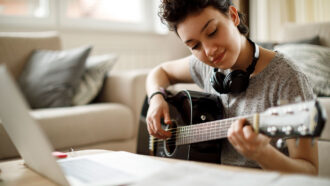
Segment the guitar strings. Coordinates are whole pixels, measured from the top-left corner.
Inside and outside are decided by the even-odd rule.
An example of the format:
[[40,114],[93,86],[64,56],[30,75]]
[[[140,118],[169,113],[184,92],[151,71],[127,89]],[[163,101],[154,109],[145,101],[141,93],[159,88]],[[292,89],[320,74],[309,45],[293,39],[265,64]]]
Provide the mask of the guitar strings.
[[[194,129],[187,131],[183,132],[177,131],[179,132],[173,132],[170,138],[169,139],[175,140],[179,140],[185,138],[195,137],[202,136],[200,137],[207,136],[213,136],[219,133],[220,132],[227,132],[228,128],[229,130],[230,124],[229,126],[224,126],[220,127],[216,126],[214,127],[208,127],[210,128],[199,130],[201,129]],[[153,141],[162,141],[165,139],[157,139]],[[179,134],[178,136],[177,138],[177,134]],[[225,129],[224,131],[222,130]]]
[[[174,146],[185,145],[185,144],[176,144],[176,141],[174,140],[167,140],[165,144],[166,144],[165,146],[170,147]],[[159,140],[155,142],[157,144],[155,144],[157,148],[162,147],[164,146],[164,140]],[[223,133],[219,136],[222,136],[219,138],[215,138],[218,139],[222,139],[227,137],[226,132],[221,132]],[[199,142],[210,141],[208,140],[204,140],[202,141],[197,141]],[[198,142],[189,142],[191,143],[185,143],[187,144],[196,143]],[[212,140],[216,140],[214,139],[209,139]]]
[[[216,139],[223,136],[225,134],[227,134],[227,131],[223,131],[223,132],[214,133],[214,134],[207,136],[204,138],[204,136],[200,136],[198,139],[197,137],[195,138],[189,138],[192,136],[184,137],[176,139],[171,138],[164,141],[166,141],[169,143],[172,142],[177,142],[179,144],[184,144],[192,142],[205,141],[207,141],[209,139]],[[154,140],[154,142],[161,142],[165,140],[163,139],[157,139],[159,140]],[[183,139],[185,140],[179,141],[177,140],[181,140],[179,139]],[[192,137],[196,137],[194,136],[193,136]],[[186,139],[184,139],[185,137]]]
[[[188,130],[183,131],[177,130],[176,130],[173,132],[170,133],[172,134],[171,138],[179,139],[183,138],[196,136],[199,135],[209,135],[207,134],[213,135],[209,133],[211,132],[216,134],[220,131],[215,131],[218,130],[227,129],[229,128],[231,123],[226,123],[228,124],[218,125],[213,125],[209,127],[201,128],[192,128]],[[176,136],[179,132],[179,137],[176,137]],[[155,141],[160,140],[164,140],[162,139],[158,139]],[[169,131],[168,129],[167,131]]]
[[[243,119],[244,118],[248,121],[250,122],[253,121],[253,116],[255,115],[248,115],[246,116],[241,116],[233,117],[228,119],[224,119],[215,121],[211,121],[197,124],[182,126],[181,126],[177,128],[191,127],[192,127],[200,125],[207,125],[214,124],[219,125],[219,124],[221,125],[222,123],[226,124],[230,123],[230,124],[239,119]],[[171,130],[175,130],[176,128],[170,128],[172,129],[168,129]]]
[[[162,142],[167,141],[167,144],[171,144],[175,143],[179,140],[183,138],[187,138],[187,139],[183,141],[186,142],[190,143],[188,142],[195,141],[190,137],[194,137],[197,135],[187,135],[185,136],[179,137],[175,139],[176,138],[172,139],[174,138],[172,137],[167,140],[161,139],[153,140],[153,142]],[[223,136],[223,138],[227,136],[226,133],[227,135],[227,130],[223,131],[215,131],[214,128],[210,128],[207,130],[212,131],[213,134],[208,133],[211,135],[206,136],[201,136],[202,140],[196,140],[199,141],[206,141],[208,140],[203,140],[204,137],[210,138],[215,137],[217,137],[214,139],[218,139],[220,133],[220,138],[222,138]],[[215,129],[219,129],[219,127],[218,127]],[[183,144],[187,144],[188,143],[183,143]],[[194,139],[198,139],[200,138],[196,138]],[[189,137],[190,139],[188,139]]]
[[[208,141],[208,139],[203,140],[204,137],[211,139],[213,139],[215,136],[215,139],[225,138],[227,133],[228,127],[229,129],[231,123],[225,123],[227,124],[219,125],[212,125],[212,127],[204,128],[192,128],[195,130],[190,130],[189,132],[185,131],[186,135],[182,135],[178,137],[177,138],[174,131],[173,133],[174,135],[170,138],[167,140],[165,140],[170,146],[177,142],[179,140],[183,138],[187,138],[183,140],[182,145],[192,143],[204,141]],[[164,141],[164,139],[155,139],[157,140],[152,140],[156,143],[160,142],[163,143]],[[199,137],[203,139],[201,140],[199,140],[195,141],[194,138],[193,139],[190,137],[197,137],[197,136],[201,136]],[[220,134],[220,138],[216,135],[218,135]],[[218,131],[216,131],[220,129],[220,132]],[[227,129],[225,130],[221,130],[222,129]],[[202,129],[202,131],[199,130]],[[198,133],[196,131],[197,129]],[[180,131],[177,132],[180,133]],[[181,144],[182,143],[178,144],[181,145]]]
[[184,127],[188,127],[186,129],[186,131],[197,130],[205,128],[208,128],[208,126],[214,127],[226,125],[230,124],[233,122],[223,123],[223,124],[215,122],[206,122],[208,123],[204,123],[197,125],[192,125],[180,127],[174,128],[172,128],[165,131],[173,131],[173,130],[175,131],[171,134],[174,134],[179,131],[180,133],[180,129],[185,130]]
[[[173,138],[180,139],[180,136],[179,138],[176,138],[176,134],[178,133],[183,134],[189,134],[187,135],[182,135],[181,137],[189,137],[199,135],[204,135],[205,133],[206,132],[210,132],[207,130],[222,129],[228,129],[229,127],[232,123],[233,122],[234,118],[231,118],[231,120],[227,120],[225,121],[221,120],[225,123],[213,122],[206,122],[199,125],[191,125],[182,127],[174,128],[168,130],[166,131],[170,131],[172,135],[174,137],[170,137]],[[248,117],[236,117],[235,119],[240,118],[245,118],[250,122],[251,119],[252,121],[252,118]],[[187,127],[189,128],[184,129],[182,128]],[[175,130],[172,133],[171,131]],[[184,130],[179,130],[182,129]],[[205,130],[206,127],[206,131]],[[198,135],[197,133],[198,131]],[[161,140],[163,140],[162,138]],[[209,126],[211,127],[208,127]]]
[[[174,142],[173,141],[169,142],[167,141],[164,145],[164,141],[159,141],[154,144],[158,147],[162,146],[166,146],[170,147],[175,146],[186,145],[184,144],[177,144]],[[219,138],[206,140],[202,141],[197,141],[199,142],[203,142],[213,140],[219,139],[223,139],[226,138],[226,135],[224,134]],[[189,144],[198,143],[196,142],[190,142]]]
[[[207,139],[203,140],[204,137],[208,138],[217,137],[214,139],[221,139],[227,137],[227,132],[229,128],[233,121],[232,120],[228,120],[227,121],[223,121],[224,123],[213,122],[209,122],[201,123],[205,125],[202,127],[197,128],[196,125],[191,125],[187,127],[191,127],[190,129],[183,131],[177,130],[179,129],[177,128],[182,129],[183,127],[174,128],[166,131],[170,131],[174,130],[174,132],[171,132],[172,135],[168,140],[160,139],[153,140],[157,147],[163,146],[164,141],[166,141],[167,146],[170,147],[176,145],[181,145],[198,142],[207,141],[211,139]],[[191,137],[198,137],[199,135],[202,140],[193,141],[195,140]],[[176,144],[177,141],[183,139],[184,139],[182,144]],[[247,117],[246,119],[249,121],[252,119]],[[180,137],[176,137],[176,136],[178,132]],[[206,124],[212,127],[205,127]],[[220,138],[215,135],[219,135],[220,133]]]
[[[202,137],[206,135],[209,136],[215,135],[219,133],[219,129],[221,133],[225,128],[224,132],[228,132],[227,131],[230,126],[231,125],[224,125],[220,126],[214,126],[206,128],[198,128],[192,129],[188,131],[181,131],[173,132],[171,137],[169,139],[179,140],[183,138],[187,138],[194,137],[202,136]],[[157,139],[153,141],[162,141],[165,139]],[[177,137],[177,133],[179,133],[179,137]]]
[[[232,123],[236,120],[234,119],[246,118],[250,123],[252,118],[250,117],[252,116],[247,116],[243,117],[239,117],[231,118],[227,120],[222,120],[223,123],[215,122],[213,121],[200,124],[200,126],[194,125],[192,125],[180,127],[168,129],[167,131],[170,131],[172,135],[168,140],[160,139],[153,140],[157,148],[164,146],[164,142],[166,141],[166,147],[170,147],[178,145],[182,145],[192,143],[212,140],[212,136],[217,138],[214,139],[221,139],[227,137],[227,131]],[[203,139],[201,140],[193,141],[195,140],[190,138],[195,137],[196,137],[198,136]],[[182,144],[176,144],[177,141],[183,139],[184,139]],[[181,131],[179,130],[185,127],[190,127],[185,130]],[[204,136],[202,135],[208,135],[205,137],[210,139],[207,139],[203,140]],[[176,137],[178,132],[180,137]],[[220,138],[216,135],[219,135],[220,133]],[[206,126],[211,126],[209,127],[205,127]],[[218,131],[216,130],[220,130],[220,132]],[[202,127],[203,124],[204,127]],[[226,129],[224,130],[221,129]]]
[[[247,116],[245,117],[239,117],[231,118],[227,120],[222,120],[214,122],[214,121],[202,123],[195,125],[191,125],[183,126],[175,128],[168,129],[167,131],[175,131],[174,133],[180,129],[184,129],[182,128],[187,127],[186,130],[194,130],[202,128],[207,127],[206,125],[208,125],[212,127],[217,126],[232,124],[235,120],[243,118],[246,118],[250,123],[253,119],[252,116]],[[222,122],[224,123],[221,123]],[[201,128],[198,128],[199,127]]]

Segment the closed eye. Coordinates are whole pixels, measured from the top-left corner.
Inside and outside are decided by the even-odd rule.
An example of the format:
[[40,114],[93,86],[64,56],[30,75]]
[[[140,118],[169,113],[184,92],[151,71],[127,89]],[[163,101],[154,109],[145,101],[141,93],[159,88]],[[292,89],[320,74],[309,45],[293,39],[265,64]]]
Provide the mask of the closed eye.
[[195,50],[199,48],[200,44],[198,43],[192,47],[192,50]]
[[217,32],[217,30],[216,28],[213,32],[208,35],[210,37],[214,36]]

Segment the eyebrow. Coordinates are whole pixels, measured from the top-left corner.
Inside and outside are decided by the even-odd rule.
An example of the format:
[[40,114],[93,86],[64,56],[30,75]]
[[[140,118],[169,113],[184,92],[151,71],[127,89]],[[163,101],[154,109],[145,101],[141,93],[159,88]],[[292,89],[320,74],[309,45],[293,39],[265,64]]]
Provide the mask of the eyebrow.
[[[206,29],[210,22],[211,22],[215,19],[210,19],[203,27],[200,32],[201,33]],[[186,43],[187,44],[193,40],[194,39],[190,39],[184,42]]]

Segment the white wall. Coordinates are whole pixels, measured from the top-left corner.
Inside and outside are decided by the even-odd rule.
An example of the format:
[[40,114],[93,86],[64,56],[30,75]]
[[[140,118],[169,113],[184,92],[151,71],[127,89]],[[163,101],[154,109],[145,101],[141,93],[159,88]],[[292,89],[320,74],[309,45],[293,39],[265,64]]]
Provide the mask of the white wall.
[[162,62],[175,59],[189,55],[188,51],[179,38],[175,34],[171,33],[167,35],[161,35],[149,33],[125,33],[98,31],[62,31],[61,36],[63,40],[63,48],[71,48],[85,44],[89,44],[94,45],[93,54],[115,53],[119,55],[119,59],[114,68],[118,69],[151,68]]
[[[115,53],[119,55],[119,59],[113,69],[116,70],[142,68],[151,68],[165,61],[175,59],[189,55],[189,51],[188,50],[181,41],[173,32],[166,35],[162,35],[153,33],[117,32],[108,31],[82,30],[74,29],[76,30],[58,30],[61,35],[63,49],[68,49],[89,44],[93,46],[92,55],[98,54]],[[42,31],[42,29],[35,28],[31,29],[23,28],[12,28],[1,27],[0,31],[13,31],[17,32],[32,31]]]

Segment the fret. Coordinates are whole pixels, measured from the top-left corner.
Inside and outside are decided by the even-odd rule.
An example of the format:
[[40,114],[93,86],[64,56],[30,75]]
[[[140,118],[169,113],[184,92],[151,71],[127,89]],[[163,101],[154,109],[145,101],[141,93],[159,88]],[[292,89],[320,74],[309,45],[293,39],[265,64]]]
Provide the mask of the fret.
[[254,122],[253,121],[253,116],[249,116],[245,117],[239,117],[221,120],[202,123],[188,126],[180,127],[177,128],[176,140],[176,144],[179,145],[206,141],[210,140],[226,138],[227,136],[227,132],[232,123],[238,119],[245,118],[250,123]]

